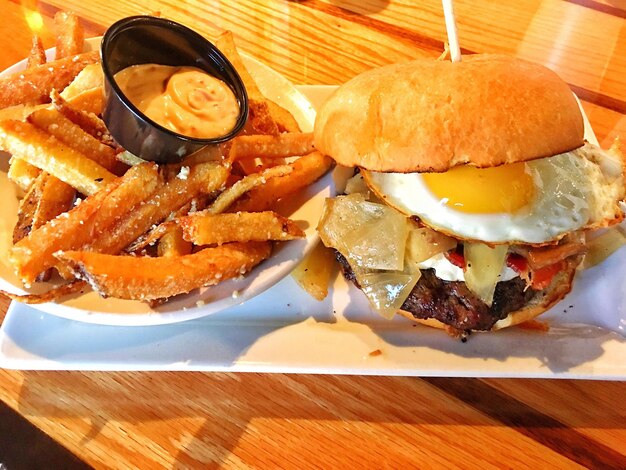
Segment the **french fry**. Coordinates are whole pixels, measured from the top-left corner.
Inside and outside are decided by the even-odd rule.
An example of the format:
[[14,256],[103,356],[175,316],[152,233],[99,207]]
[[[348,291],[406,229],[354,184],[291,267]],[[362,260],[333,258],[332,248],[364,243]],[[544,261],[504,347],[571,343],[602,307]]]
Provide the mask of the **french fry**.
[[171,225],[164,233],[159,240],[157,247],[157,252],[158,256],[163,256],[167,257],[188,255],[192,252],[193,244],[183,238],[183,232],[181,228],[175,225]]
[[[26,181],[22,181],[23,177],[27,177],[35,174],[35,178],[39,173],[39,169],[19,159],[12,159],[12,163],[20,162],[13,171],[13,179],[9,170],[9,177],[25,191],[30,186],[30,182]],[[46,63],[47,59],[40,36],[34,35],[32,39],[32,45],[27,62],[26,69],[31,69],[35,67]],[[23,120],[32,110],[30,106],[18,105],[0,110],[0,120],[10,119]]]
[[32,228],[33,230],[38,228],[62,213],[70,210],[74,202],[76,194],[74,189],[54,176],[46,174],[45,182],[34,214]]
[[158,179],[157,165],[146,164],[131,168],[125,175],[117,179],[97,193],[83,201],[68,212],[64,213],[37,229],[30,232],[28,236],[13,246],[10,253],[10,260],[23,282],[28,285],[36,279],[38,275],[57,263],[53,255],[56,251],[80,248],[104,231],[129,212],[155,189]]
[[38,35],[34,35],[32,39],[32,45],[27,61],[27,68],[32,68],[46,63],[47,59],[46,58],[45,50],[42,43],[41,39]]
[[107,253],[116,254],[120,252],[156,224],[160,222],[194,198],[203,193],[209,194],[222,186],[228,175],[228,169],[221,165],[209,163],[192,166],[186,179],[176,178],[161,186],[146,200],[134,210],[115,227],[100,234],[89,246],[89,250]]
[[55,28],[57,33],[56,44],[56,59],[72,56],[81,53],[84,48],[84,30],[75,14],[62,11],[58,11],[54,17]]
[[290,165],[283,165],[270,168],[262,172],[249,175],[238,181],[221,193],[213,203],[206,211],[208,214],[218,214],[223,212],[233,204],[243,195],[258,186],[266,184],[271,178],[279,177],[292,173],[293,169]]
[[30,105],[24,105],[20,104],[18,105],[11,106],[1,109],[0,110],[0,121],[9,120],[9,119],[16,120],[24,120],[32,112],[37,109],[45,108],[48,104]]
[[40,304],[54,301],[62,297],[79,292],[86,288],[88,284],[84,281],[77,280],[52,289],[42,294],[23,294],[25,295],[16,294],[0,290],[0,294],[4,295],[12,300],[29,304]]
[[250,243],[234,243],[212,248],[206,248],[196,253],[183,256],[161,257],[119,256],[86,251],[69,251],[57,253],[59,259],[71,265],[77,277],[87,280],[101,296],[145,301],[165,298],[189,292],[200,287],[213,285],[228,279],[244,274],[270,255],[272,245],[267,242],[252,242]]
[[250,100],[257,100],[264,101],[265,98],[259,89],[255,81],[252,77],[247,69],[244,65],[240,55],[235,45],[234,39],[231,31],[225,31],[216,39],[215,44],[227,58],[238,72],[243,82]]
[[293,193],[309,185],[318,179],[330,169],[332,165],[332,160],[328,157],[316,151],[305,156],[289,164],[293,170],[290,174],[270,179],[263,185],[248,192],[246,196],[235,203],[228,211],[232,212],[242,211],[247,212],[256,212],[270,209],[274,203],[288,195]]
[[177,167],[198,165],[196,164],[211,162],[218,162],[224,160],[227,154],[225,146],[220,144],[221,145],[208,145],[186,157]]
[[102,88],[93,88],[82,92],[67,99],[68,102],[77,108],[96,115],[102,114],[104,103],[104,97]]
[[[51,175],[43,171],[38,178],[44,178],[44,184],[33,215],[31,230],[35,230],[64,212],[70,210],[74,202],[76,195],[76,191],[70,186]],[[39,275],[37,281],[45,281],[49,279],[52,274],[50,268]]]
[[139,237],[132,243],[126,247],[124,251],[128,253],[136,253],[150,246],[157,244],[159,241],[168,231],[177,226],[174,222],[170,220],[153,227],[152,229]]
[[262,172],[270,168],[278,166],[286,165],[287,161],[285,158],[254,158],[252,159],[245,159],[234,162],[233,167],[233,174],[241,175],[243,177]]
[[28,123],[10,120],[0,122],[0,148],[25,161],[53,175],[73,187],[81,193],[87,195],[93,194],[108,183],[115,179],[115,175],[110,172],[97,163],[80,153],[64,145],[59,141],[45,132]]
[[269,114],[277,125],[279,133],[292,132],[301,132],[300,126],[292,114],[287,110],[271,100],[266,100]]
[[71,104],[60,96],[56,90],[51,93],[52,103],[55,109],[68,119],[83,129],[87,133],[101,142],[112,147],[117,147],[103,120],[93,113],[84,110]]
[[9,179],[15,183],[20,189],[27,191],[30,186],[40,173],[40,169],[21,159],[12,157],[7,175]]
[[276,135],[244,135],[236,137],[233,141],[229,152],[228,157],[231,162],[259,157],[264,158],[282,158],[305,155],[314,151],[312,133],[285,133]]
[[219,36],[216,41],[216,45],[226,56],[236,69],[245,85],[249,99],[249,116],[247,126],[250,133],[275,135],[281,132],[288,131],[299,131],[299,127],[289,112],[267,99],[260,90],[244,64],[235,45],[231,31],[226,31]]
[[37,207],[39,201],[45,185],[45,181],[48,175],[46,173],[42,173],[39,177],[35,178],[33,182],[28,189],[26,193],[19,203],[18,212],[18,219],[13,231],[13,242],[14,244],[27,236],[32,231],[34,217]]
[[49,96],[52,90],[65,88],[72,80],[85,66],[99,61],[99,51],[93,51],[49,62],[20,72],[16,72],[7,77],[0,79],[0,109],[16,105],[30,105],[50,102]]
[[[155,244],[158,242],[157,248],[158,256],[165,256],[172,253],[176,253],[179,255],[188,254],[192,248],[191,244],[182,238],[182,231],[176,224],[174,220],[180,217],[185,216],[191,212],[195,213],[206,206],[206,197],[202,197],[193,199],[175,212],[172,213],[167,217],[166,221],[151,229],[146,233],[138,238],[124,250],[129,253],[137,252]],[[175,231],[177,235],[169,235]],[[160,238],[164,239],[163,243]]]
[[335,269],[336,263],[333,251],[322,244],[318,243],[308,256],[294,269],[291,274],[294,279],[302,289],[314,298],[319,301],[323,300],[328,295],[329,285]]
[[118,161],[115,156],[115,152],[113,148],[104,144],[67,118],[55,109],[41,109],[32,113],[26,120],[38,128],[57,138],[62,143],[86,156],[108,170],[113,171],[117,165]]
[[102,90],[104,79],[102,68],[100,63],[94,63],[85,66],[80,70],[71,82],[64,89],[58,88],[62,90],[60,93],[61,97],[66,100],[71,100],[83,93],[98,89]]
[[230,242],[266,241],[271,240],[283,241],[304,238],[305,234],[295,222],[270,211],[253,213],[245,212],[229,213],[213,215],[204,213],[197,213],[176,219],[178,226],[182,228],[183,238],[197,245],[219,245]]
[[249,99],[249,111],[248,118],[245,129],[247,134],[276,135],[280,133],[278,126],[271,114],[269,102],[264,98],[257,99]]
[[123,151],[116,154],[117,160],[129,166],[133,166],[147,162],[139,157],[138,157],[127,151]]

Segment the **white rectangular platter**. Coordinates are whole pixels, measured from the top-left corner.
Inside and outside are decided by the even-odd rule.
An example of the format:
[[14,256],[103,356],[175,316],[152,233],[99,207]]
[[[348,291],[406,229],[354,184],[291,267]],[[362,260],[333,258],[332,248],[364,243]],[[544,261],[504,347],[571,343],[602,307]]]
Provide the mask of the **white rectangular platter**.
[[[444,332],[416,325],[402,318],[387,321],[371,312],[362,294],[338,276],[329,297],[323,303],[313,300],[289,277],[264,293],[238,306],[197,320],[167,325],[135,327],[105,326],[78,322],[43,313],[24,305],[12,303],[0,331],[0,367],[13,369],[90,370],[238,371],[422,376],[560,378],[626,380],[626,246],[600,265],[580,273],[572,293],[543,317],[551,326],[547,333],[515,328],[488,334],[473,334],[465,344],[447,336]],[[300,87],[315,106],[335,87]]]

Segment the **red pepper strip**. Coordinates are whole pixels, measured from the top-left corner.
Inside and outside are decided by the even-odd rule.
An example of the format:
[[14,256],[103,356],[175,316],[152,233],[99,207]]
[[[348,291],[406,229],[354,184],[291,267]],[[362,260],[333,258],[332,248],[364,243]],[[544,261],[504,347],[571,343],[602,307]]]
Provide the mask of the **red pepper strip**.
[[544,289],[550,285],[554,276],[563,268],[564,262],[560,261],[544,267],[534,270],[529,268],[528,260],[522,256],[517,254],[510,254],[507,258],[507,265],[518,273],[523,278],[527,280],[530,278],[530,284],[533,289],[538,290]]
[[446,255],[447,259],[454,265],[464,270],[466,269],[466,265],[465,260],[463,255],[454,251],[450,251],[452,252],[447,252]]
[[565,261],[560,261],[560,262],[535,270],[531,271],[531,287],[536,290],[540,290],[544,289],[548,287],[552,281],[553,277],[560,271],[564,268]]
[[519,274],[525,273],[528,269],[528,263],[526,259],[522,256],[518,254],[510,253],[507,258],[507,266],[509,267]]

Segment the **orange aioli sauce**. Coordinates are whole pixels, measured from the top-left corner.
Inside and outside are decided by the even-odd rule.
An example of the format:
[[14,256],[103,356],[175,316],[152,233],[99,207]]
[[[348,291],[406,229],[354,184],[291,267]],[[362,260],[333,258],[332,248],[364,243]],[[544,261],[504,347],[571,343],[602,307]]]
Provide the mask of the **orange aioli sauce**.
[[154,64],[141,64],[128,67],[115,74],[115,81],[129,100],[143,113],[152,120],[166,128],[180,134],[195,138],[213,138],[225,135],[235,126],[239,113],[239,104],[232,90],[222,81],[195,67],[179,66],[170,66]]

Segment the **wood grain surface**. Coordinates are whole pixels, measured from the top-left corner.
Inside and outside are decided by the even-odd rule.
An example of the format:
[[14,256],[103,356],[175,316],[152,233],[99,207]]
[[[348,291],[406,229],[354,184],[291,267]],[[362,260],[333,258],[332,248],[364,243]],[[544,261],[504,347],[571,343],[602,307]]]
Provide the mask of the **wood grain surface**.
[[[90,465],[100,468],[383,468],[626,468],[626,408],[622,404],[626,385],[620,382],[370,377],[209,373],[122,373],[34,372],[0,370],[0,399]],[[42,26],[38,31],[47,47],[54,45],[51,16],[60,9],[78,12],[90,36],[99,34],[120,17],[155,11],[181,22],[210,37],[227,28],[233,31],[240,47],[298,84],[336,84],[374,66],[441,54],[446,36],[440,1],[386,0],[340,0],[264,1],[242,0],[93,1],[75,0],[37,2],[0,0],[0,70],[23,58],[30,48],[31,32],[27,18]],[[626,0],[579,0],[455,1],[460,39],[464,52],[500,52],[513,54],[548,65],[560,74],[578,94],[602,145],[609,145],[617,135],[626,135]],[[0,299],[1,320],[9,302]]]

